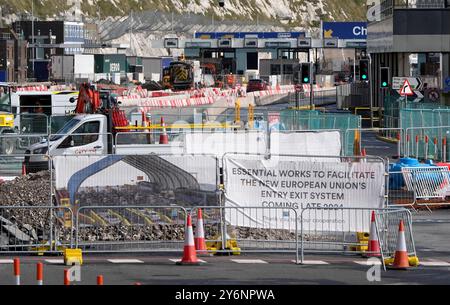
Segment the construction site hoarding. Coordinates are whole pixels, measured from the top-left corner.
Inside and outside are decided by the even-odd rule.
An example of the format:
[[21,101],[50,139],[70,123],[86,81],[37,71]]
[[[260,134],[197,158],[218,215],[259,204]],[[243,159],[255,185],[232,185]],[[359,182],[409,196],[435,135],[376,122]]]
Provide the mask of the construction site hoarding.
[[[354,160],[355,162],[341,161],[339,157],[334,158],[307,156],[303,157],[283,156],[272,156],[268,159],[264,156],[237,154],[229,154],[224,157],[224,182],[226,198],[225,206],[236,207],[267,207],[286,208],[268,214],[262,213],[250,215],[244,213],[234,214],[232,218],[226,218],[233,226],[252,226],[255,222],[264,223],[268,228],[279,227],[279,222],[285,222],[286,228],[293,228],[292,222],[298,221],[289,214],[288,209],[295,208],[301,216],[301,210],[309,208],[327,208],[331,210],[342,208],[383,208],[385,201],[385,163],[381,160],[374,159],[369,162],[357,162],[362,160]],[[331,212],[327,218],[316,219],[311,215],[304,216],[303,223],[318,222],[324,223],[320,230],[331,231],[337,231],[343,228],[356,227],[351,215],[341,216]]]

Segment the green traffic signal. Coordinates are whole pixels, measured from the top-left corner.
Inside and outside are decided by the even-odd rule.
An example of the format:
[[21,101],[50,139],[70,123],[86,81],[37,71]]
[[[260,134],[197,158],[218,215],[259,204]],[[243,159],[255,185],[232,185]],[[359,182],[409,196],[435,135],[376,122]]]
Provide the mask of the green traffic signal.
[[363,74],[362,77],[363,80],[366,80],[367,79],[367,75]]
[[387,87],[388,83],[387,85],[387,82],[382,82],[382,87]]
[[305,77],[303,80],[304,82],[305,83],[309,82],[309,78]]

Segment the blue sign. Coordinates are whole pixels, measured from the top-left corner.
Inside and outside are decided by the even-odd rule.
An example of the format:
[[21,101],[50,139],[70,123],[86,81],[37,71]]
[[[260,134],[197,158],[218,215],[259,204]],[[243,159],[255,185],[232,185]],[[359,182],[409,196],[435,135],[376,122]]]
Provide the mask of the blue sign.
[[323,22],[323,38],[329,38],[350,39],[367,39],[367,22]]
[[447,77],[444,82],[444,93],[450,93],[450,77]]
[[283,38],[305,38],[305,32],[198,32],[194,34],[196,39],[213,39],[236,38],[241,39],[248,38],[270,39]]

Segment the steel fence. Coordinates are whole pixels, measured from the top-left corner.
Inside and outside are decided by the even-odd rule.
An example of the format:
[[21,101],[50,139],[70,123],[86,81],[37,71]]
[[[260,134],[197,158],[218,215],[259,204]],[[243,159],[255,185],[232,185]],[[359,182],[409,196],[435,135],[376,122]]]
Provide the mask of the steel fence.
[[2,225],[0,237],[0,253],[58,253],[62,252],[64,248],[73,248],[73,214],[70,207],[38,206],[0,206],[0,213]]
[[40,142],[48,138],[48,134],[26,134],[10,133],[0,134],[0,154],[12,156],[17,155],[29,154],[25,151],[32,145]]
[[429,127],[411,127],[406,129],[406,136],[405,155],[426,160],[429,159],[437,161],[446,162],[449,150],[448,148],[447,141],[450,140],[450,126],[433,126]]
[[219,184],[219,173],[218,158],[212,155],[164,154],[155,154],[150,153],[138,155],[134,154],[124,155],[75,155],[55,156],[51,157],[53,176],[52,182],[56,191],[56,200],[67,200],[72,204],[83,206],[105,204],[116,205],[140,205],[144,202],[151,205],[171,205],[180,204],[188,206],[217,204],[217,196],[216,192]]
[[[371,211],[379,212],[386,211],[386,208],[338,208],[316,208],[303,208],[300,215],[301,230],[300,228],[300,238],[301,262],[304,262],[305,253],[361,254],[367,251],[368,232],[370,231]],[[364,244],[363,240],[367,241]]]
[[197,215],[198,209],[202,209],[204,219],[205,237],[207,243],[211,243],[216,245],[214,250],[209,250],[218,253],[234,253],[238,252],[249,253],[263,252],[266,253],[294,253],[298,263],[298,219],[297,210],[293,208],[289,208],[244,206],[204,206],[202,207],[194,207],[192,210],[193,220]]
[[406,246],[407,248],[408,256],[416,256],[415,242],[414,241],[412,226],[412,219],[411,212],[405,209],[398,209],[392,210],[377,211],[375,214],[376,229],[380,244],[383,267],[386,269],[385,264],[385,258],[389,258],[394,257],[397,247],[397,242],[399,234],[399,227],[400,221],[403,221]]
[[140,205],[114,206],[109,205],[99,206],[83,206],[78,208],[76,214],[76,239],[75,246],[88,253],[99,252],[162,252],[183,251],[185,229],[187,212],[184,207],[176,206],[150,206],[144,204]]
[[403,177],[408,191],[414,193],[414,203],[419,206],[438,205],[446,205],[450,204],[448,198],[450,195],[450,172],[448,167],[439,167],[406,167],[402,168]]
[[413,189],[408,189],[406,186],[403,171],[389,171],[388,177],[387,196],[387,202],[388,206],[393,206],[404,207],[408,206],[412,207],[415,203],[415,194]]
[[[402,128],[349,128],[345,130],[343,144],[347,148],[346,152],[352,154],[360,154],[365,148],[368,155],[376,155],[383,151],[384,151],[386,155],[399,157],[405,149],[404,150],[405,143],[404,139],[406,134]],[[386,143],[383,147],[373,142],[377,139]]]

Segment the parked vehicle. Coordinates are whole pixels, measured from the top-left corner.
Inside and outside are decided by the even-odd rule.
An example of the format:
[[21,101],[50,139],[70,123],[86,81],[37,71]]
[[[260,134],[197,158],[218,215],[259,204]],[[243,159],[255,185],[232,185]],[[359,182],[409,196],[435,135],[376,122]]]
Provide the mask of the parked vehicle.
[[249,81],[247,87],[247,92],[261,91],[268,90],[268,83],[263,80],[259,79],[253,79]]

